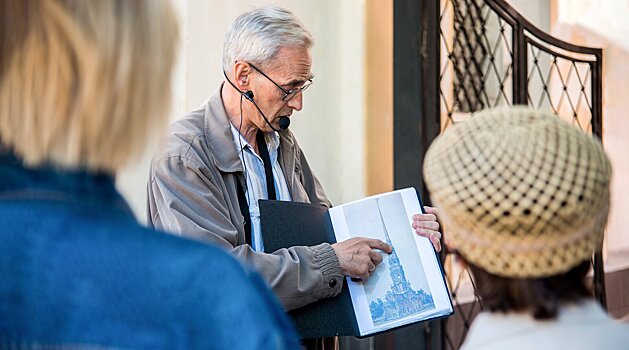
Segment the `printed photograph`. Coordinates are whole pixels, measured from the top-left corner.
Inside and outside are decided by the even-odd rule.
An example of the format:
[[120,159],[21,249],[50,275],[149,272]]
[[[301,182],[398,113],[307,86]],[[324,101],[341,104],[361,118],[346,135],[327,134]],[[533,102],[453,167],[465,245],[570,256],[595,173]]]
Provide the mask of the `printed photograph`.
[[384,258],[382,263],[378,265],[368,281],[362,284],[368,301],[373,324],[377,326],[384,323],[398,320],[431,309],[436,309],[415,243],[413,233],[406,214],[402,197],[398,192],[392,194],[346,206],[343,211],[352,237],[362,236],[379,239],[393,246],[393,252],[389,254],[381,252]]

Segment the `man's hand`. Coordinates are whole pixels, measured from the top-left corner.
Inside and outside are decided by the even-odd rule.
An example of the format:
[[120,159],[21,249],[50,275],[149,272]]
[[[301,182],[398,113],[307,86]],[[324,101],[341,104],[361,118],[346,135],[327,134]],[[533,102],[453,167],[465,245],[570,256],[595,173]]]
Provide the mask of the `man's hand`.
[[413,221],[412,226],[416,233],[421,236],[428,238],[431,242],[437,252],[441,251],[441,234],[439,231],[440,224],[437,222],[437,218],[438,210],[435,208],[426,206],[424,207],[426,214],[417,214],[413,215]]
[[341,270],[344,275],[364,281],[368,280],[370,273],[374,271],[377,265],[381,263],[383,259],[382,255],[373,249],[378,249],[388,253],[392,253],[392,247],[386,243],[376,239],[359,237],[349,239],[345,241],[333,244],[332,245],[340,264]]

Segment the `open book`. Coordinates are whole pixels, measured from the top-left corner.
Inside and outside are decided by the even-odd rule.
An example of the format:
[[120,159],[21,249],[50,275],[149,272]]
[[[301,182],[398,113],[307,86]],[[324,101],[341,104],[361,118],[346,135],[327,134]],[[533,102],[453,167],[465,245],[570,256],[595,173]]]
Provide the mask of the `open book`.
[[341,293],[336,297],[322,300],[290,312],[302,337],[307,338],[338,335],[366,336],[414,323],[453,314],[453,309],[437,254],[428,238],[417,236],[411,226],[413,215],[423,211],[420,199],[413,187],[366,198],[328,209],[311,204],[260,200],[262,234],[267,253],[282,248],[299,245],[311,246],[324,242],[333,243],[355,237],[377,238],[393,246],[393,252],[389,254],[382,252],[383,262],[377,266],[367,282],[355,282],[348,278]]

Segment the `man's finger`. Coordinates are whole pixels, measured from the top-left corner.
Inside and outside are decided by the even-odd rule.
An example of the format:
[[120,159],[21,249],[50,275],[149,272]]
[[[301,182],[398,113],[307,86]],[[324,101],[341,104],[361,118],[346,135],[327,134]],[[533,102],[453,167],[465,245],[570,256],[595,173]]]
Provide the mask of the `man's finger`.
[[426,214],[432,214],[436,216],[438,215],[438,209],[434,207],[426,206],[424,206],[424,210]]
[[376,239],[370,239],[369,238],[368,243],[371,248],[379,249],[388,253],[392,252],[392,247],[386,243]]
[[437,221],[437,219],[436,215],[427,213],[425,214],[414,214],[412,218],[413,218],[414,221]]
[[415,229],[417,235],[418,235],[429,239],[437,251],[441,251],[441,244],[440,240],[442,236],[440,232],[439,231],[435,231],[423,229]]
[[415,229],[416,234],[423,237],[430,238],[431,235],[433,235],[439,238],[441,237],[441,235],[438,231],[419,228],[421,229]]
[[370,253],[369,253],[371,260],[375,265],[380,264],[383,260],[383,258],[381,254],[373,250],[372,249]]
[[420,229],[422,228],[431,230],[438,231],[440,226],[438,222],[436,221],[413,221],[412,227],[416,229]]
[[434,233],[433,233],[428,237],[437,252],[439,252],[441,249],[441,244],[440,240],[436,234]]
[[434,234],[430,236],[430,239],[437,252],[440,252],[441,250],[441,243],[440,239],[441,238]]
[[369,267],[368,272],[371,273],[375,270],[376,266],[376,264],[371,263],[373,264]]

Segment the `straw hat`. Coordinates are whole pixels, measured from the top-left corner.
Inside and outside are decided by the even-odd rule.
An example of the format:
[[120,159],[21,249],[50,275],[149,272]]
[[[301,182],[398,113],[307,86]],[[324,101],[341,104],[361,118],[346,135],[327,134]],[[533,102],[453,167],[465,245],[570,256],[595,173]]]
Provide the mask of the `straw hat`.
[[440,211],[450,247],[458,250],[465,259],[489,272],[503,277],[534,278],[550,276],[565,272],[583,261],[588,260],[601,242],[609,207],[611,167],[600,142],[553,115],[519,107],[484,111],[467,121],[451,127],[431,145],[425,157],[423,173],[433,201]]

